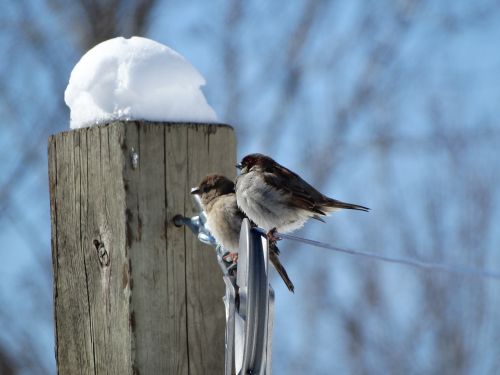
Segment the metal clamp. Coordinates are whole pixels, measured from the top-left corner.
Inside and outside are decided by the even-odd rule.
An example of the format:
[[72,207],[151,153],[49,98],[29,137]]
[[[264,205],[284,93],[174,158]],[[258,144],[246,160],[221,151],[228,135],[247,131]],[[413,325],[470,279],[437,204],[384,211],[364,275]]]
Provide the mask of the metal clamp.
[[206,215],[203,210],[198,196],[194,196],[195,202],[199,209],[200,215],[189,218],[178,215],[173,219],[176,226],[187,225],[198,238],[202,242],[216,247],[216,253],[218,262],[223,274],[223,279],[226,286],[226,292],[223,298],[226,312],[225,351],[225,375],[235,374],[240,375],[252,374],[271,375],[272,338],[274,311],[274,292],[268,282],[268,255],[267,242],[258,231],[252,229],[248,219],[243,220],[240,235],[240,246],[236,273],[233,265],[225,261],[224,257],[228,252],[216,243],[206,223]]
[[215,246],[217,245],[215,239],[211,234],[207,224],[206,214],[203,209],[201,203],[200,197],[197,195],[192,195],[199,212],[199,215],[190,218],[177,214],[173,219],[175,225],[179,227],[184,225],[190,228],[191,230],[197,237],[201,242],[210,245]]
[[240,235],[240,245],[238,261],[237,284],[239,288],[239,304],[235,317],[235,365],[237,374],[271,374],[272,338],[274,311],[274,292],[268,281],[268,254],[267,241],[257,232],[252,229],[248,219],[243,220]]

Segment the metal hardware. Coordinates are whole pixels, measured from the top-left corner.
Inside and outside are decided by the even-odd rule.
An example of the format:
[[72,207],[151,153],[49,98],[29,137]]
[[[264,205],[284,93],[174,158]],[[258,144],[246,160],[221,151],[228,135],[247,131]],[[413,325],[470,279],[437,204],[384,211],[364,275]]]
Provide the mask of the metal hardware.
[[133,169],[137,169],[139,161],[139,155],[132,146],[131,150],[130,157],[131,164]]
[[193,198],[200,214],[191,218],[185,217],[181,215],[177,215],[173,218],[174,224],[178,227],[184,225],[190,228],[191,230],[197,237],[201,242],[210,245],[215,246],[217,245],[215,239],[211,234],[207,224],[206,214],[203,210],[201,203],[200,197],[197,195],[193,195]]
[[274,292],[268,282],[268,256],[267,241],[257,232],[252,229],[248,219],[244,219],[240,234],[240,247],[238,261],[237,284],[239,288],[239,307],[236,312],[236,322],[243,322],[241,327],[236,326],[236,336],[241,335],[243,340],[236,340],[235,345],[236,374],[271,374],[271,362],[272,332],[274,313]]
[[237,267],[225,261],[224,257],[228,252],[216,243],[206,223],[206,215],[203,210],[198,195],[193,195],[194,200],[201,214],[191,218],[175,215],[174,222],[176,226],[187,225],[202,243],[215,246],[218,263],[222,271],[226,292],[223,298],[226,312],[225,353],[225,375],[235,374],[242,375],[250,374],[271,375],[272,338],[274,311],[274,292],[268,282],[268,255],[267,242],[259,232],[252,228],[248,219],[243,220],[240,235],[240,246]]

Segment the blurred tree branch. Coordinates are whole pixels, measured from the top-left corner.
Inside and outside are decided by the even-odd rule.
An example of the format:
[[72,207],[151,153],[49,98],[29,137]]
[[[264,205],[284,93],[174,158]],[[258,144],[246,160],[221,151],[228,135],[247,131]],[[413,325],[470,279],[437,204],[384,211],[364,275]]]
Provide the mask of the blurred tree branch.
[[[366,249],[480,267],[499,262],[495,250],[500,239],[495,224],[500,201],[498,151],[500,136],[498,117],[481,113],[473,84],[480,79],[493,81],[495,72],[471,71],[463,87],[454,84],[463,71],[451,72],[457,61],[436,61],[440,51],[473,34],[486,38],[500,11],[497,2],[447,4],[428,0],[384,1],[375,3],[302,0],[296,3],[248,2],[229,0],[217,4],[198,2],[196,13],[188,5],[150,0],[78,0],[70,3],[60,0],[6,2],[0,21],[4,28],[5,62],[0,68],[0,109],[4,119],[0,157],[5,167],[0,177],[0,236],[10,231],[23,240],[5,246],[11,250],[21,245],[30,249],[35,266],[17,285],[40,312],[35,318],[50,326],[47,310],[50,283],[48,239],[38,238],[35,225],[48,232],[48,211],[19,199],[19,190],[47,203],[47,188],[40,180],[46,176],[46,136],[65,126],[69,114],[61,98],[71,67],[84,52],[101,41],[120,35],[147,35],[157,9],[169,7],[168,18],[160,23],[208,24],[220,32],[204,33],[193,26],[187,30],[221,59],[204,59],[205,67],[213,64],[214,79],[208,79],[211,91],[221,96],[223,119],[237,127],[240,152],[257,151],[271,154],[326,193],[373,207],[373,211],[364,217],[341,213],[326,224],[306,227],[305,236]],[[367,374],[388,373],[489,373],[500,366],[497,317],[500,307],[492,283],[396,268],[333,256],[322,256],[321,261],[303,261],[308,250],[287,243],[282,255],[292,278],[298,277],[295,311],[286,311],[292,326],[275,345],[280,373],[331,373],[332,362],[340,372]],[[52,373],[52,369],[29,326],[6,326],[0,341],[0,373]],[[8,303],[0,304],[1,321],[11,320]],[[337,281],[341,277],[349,277],[349,295]],[[4,343],[15,338],[24,354]],[[185,6],[187,18],[178,18]],[[474,42],[461,46],[467,52]],[[289,345],[278,350],[278,343]]]

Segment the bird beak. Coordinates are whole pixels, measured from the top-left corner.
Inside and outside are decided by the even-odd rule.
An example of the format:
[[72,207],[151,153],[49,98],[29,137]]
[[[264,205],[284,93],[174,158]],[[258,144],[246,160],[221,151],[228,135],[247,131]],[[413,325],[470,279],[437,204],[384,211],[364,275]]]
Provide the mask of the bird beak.
[[236,163],[236,168],[241,170],[243,167],[244,166],[240,163],[238,163],[237,165]]
[[190,193],[193,195],[199,195],[200,193],[200,191],[198,187],[193,187],[195,188],[192,188]]

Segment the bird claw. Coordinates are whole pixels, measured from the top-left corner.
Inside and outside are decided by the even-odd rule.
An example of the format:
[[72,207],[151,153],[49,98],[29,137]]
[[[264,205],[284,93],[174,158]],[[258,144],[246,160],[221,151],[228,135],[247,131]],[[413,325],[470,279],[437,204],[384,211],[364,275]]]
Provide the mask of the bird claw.
[[277,241],[281,240],[281,238],[275,234],[277,233],[277,228],[272,228],[266,235],[266,237],[270,244],[272,245],[276,245]]
[[234,275],[236,271],[237,267],[238,253],[226,252],[222,255],[222,260],[227,264],[226,268],[229,275]]
[[223,255],[223,260],[228,263],[237,263],[238,259],[238,253],[236,252],[227,252],[227,253]]

